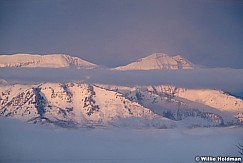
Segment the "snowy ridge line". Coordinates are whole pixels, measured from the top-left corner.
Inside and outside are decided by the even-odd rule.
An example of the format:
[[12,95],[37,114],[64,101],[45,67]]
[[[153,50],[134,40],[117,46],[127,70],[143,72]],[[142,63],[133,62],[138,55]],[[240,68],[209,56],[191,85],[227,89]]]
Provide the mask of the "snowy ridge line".
[[[117,92],[109,91],[94,86],[89,84],[85,84],[67,83],[66,85],[73,94],[68,94],[64,88],[63,90],[63,84],[57,83],[46,83],[40,86],[28,86],[32,89],[18,89],[22,87],[18,85],[7,86],[1,87],[2,94],[0,102],[1,104],[1,115],[7,117],[12,117],[28,121],[32,121],[34,123],[50,123],[61,127],[68,126],[68,127],[73,126],[111,126],[143,128],[153,127],[158,128],[169,128],[174,126],[173,122],[166,118],[164,118],[155,114],[150,110],[138,104],[125,99],[121,94],[117,94]],[[39,92],[37,94],[34,90],[38,88]],[[104,98],[105,96],[109,96],[109,98]],[[12,95],[17,93],[17,96]]]
[[[81,59],[77,57],[73,57],[69,55],[65,54],[46,54],[42,55],[36,54],[13,54],[11,55],[0,55],[0,67],[26,67],[33,68],[37,67],[56,68],[60,68],[71,67],[80,69],[81,68],[89,69],[105,67],[103,66],[99,66],[95,64]],[[170,69],[174,70],[181,69],[193,69],[199,67],[192,63],[188,60],[179,55],[171,56],[167,54],[161,53],[154,53],[148,56],[137,60],[137,61],[124,66],[113,68],[110,70],[150,70],[165,69],[170,70]]]
[[194,69],[198,67],[192,63],[188,60],[179,55],[171,56],[167,55],[169,54],[159,53],[154,53],[146,57],[139,59],[138,60],[127,65],[114,68],[114,70],[149,70],[164,69],[169,70],[188,69]]
[[221,91],[209,90],[196,90],[177,88],[170,86],[144,86],[128,87],[109,85],[78,83],[41,83],[34,85],[23,85],[17,84],[0,86],[0,115],[6,117],[12,117],[35,123],[47,124],[51,124],[55,126],[68,127],[79,127],[86,126],[93,127],[101,126],[106,127],[110,126],[136,128],[160,128],[189,127],[203,127],[218,126],[241,125],[243,120],[243,105],[242,100],[228,95]]
[[14,54],[12,55],[0,55],[0,67],[29,67],[33,68],[36,67],[63,68],[67,67],[82,68],[91,69],[99,67],[97,65],[81,59],[77,57],[71,57],[70,55],[62,54],[50,54],[46,55],[30,54]]
[[[241,124],[243,119],[242,120],[243,104],[243,100],[230,95],[226,94],[222,91],[218,90],[202,89],[191,89],[179,88],[172,86],[163,85],[153,86],[141,86],[129,87],[125,86],[105,85],[99,85],[110,90],[114,90],[125,95],[125,97],[133,101],[137,101],[140,104],[151,109],[154,113],[160,114],[174,120],[179,118],[181,120],[184,118],[181,116],[196,115],[205,117],[209,116],[213,116],[226,125],[231,125],[236,123]],[[178,113],[181,115],[178,117]]]

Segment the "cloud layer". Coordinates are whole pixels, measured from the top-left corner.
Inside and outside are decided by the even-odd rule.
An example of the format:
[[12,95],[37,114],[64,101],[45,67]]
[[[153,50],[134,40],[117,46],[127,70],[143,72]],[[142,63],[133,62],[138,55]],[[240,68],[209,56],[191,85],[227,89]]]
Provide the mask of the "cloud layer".
[[61,69],[39,68],[0,68],[0,78],[6,80],[11,83],[29,83],[52,82],[68,82],[77,81],[91,83],[107,84],[118,85],[130,86],[137,85],[159,85],[163,84],[170,85],[174,85],[179,87],[192,88],[203,88],[218,89],[230,92],[239,92],[243,91],[243,69],[206,69],[184,70],[162,70],[140,71],[120,71],[101,69],[86,70],[82,69],[73,69],[65,68]]

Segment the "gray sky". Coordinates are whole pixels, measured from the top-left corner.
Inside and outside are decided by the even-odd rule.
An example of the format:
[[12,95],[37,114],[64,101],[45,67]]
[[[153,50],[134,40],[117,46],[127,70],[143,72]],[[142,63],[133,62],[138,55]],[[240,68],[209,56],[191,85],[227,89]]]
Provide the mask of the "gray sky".
[[222,67],[243,68],[243,1],[237,0],[133,0],[24,0],[0,0],[0,54],[23,53],[67,53],[95,63],[112,67],[126,64],[154,52],[162,52],[170,54],[180,54],[196,64],[212,67]]

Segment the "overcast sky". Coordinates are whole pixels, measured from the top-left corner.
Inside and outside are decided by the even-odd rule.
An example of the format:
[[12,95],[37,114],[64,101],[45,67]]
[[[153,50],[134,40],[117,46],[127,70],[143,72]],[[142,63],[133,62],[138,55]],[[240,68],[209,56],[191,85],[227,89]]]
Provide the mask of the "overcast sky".
[[113,67],[123,65],[154,52],[162,52],[170,54],[180,54],[196,64],[212,67],[222,67],[243,68],[243,1],[239,0],[0,0],[0,54],[23,53],[66,53],[102,65],[109,67]]

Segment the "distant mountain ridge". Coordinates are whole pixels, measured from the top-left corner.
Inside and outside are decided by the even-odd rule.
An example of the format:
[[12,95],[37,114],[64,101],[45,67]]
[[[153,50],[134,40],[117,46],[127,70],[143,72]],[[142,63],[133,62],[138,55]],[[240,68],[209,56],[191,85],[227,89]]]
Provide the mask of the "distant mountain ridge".
[[14,54],[12,55],[0,55],[0,67],[38,67],[57,68],[71,67],[80,68],[85,68],[90,69],[98,67],[97,65],[81,59],[77,57],[73,57],[69,55],[63,54],[49,54],[45,55],[31,54]]
[[[93,63],[84,60],[77,57],[73,57],[69,55],[65,54],[42,54],[44,55],[36,54],[13,54],[9,55],[0,55],[0,67],[22,67],[35,68],[39,67],[48,68],[63,68],[67,67],[78,68],[91,69],[99,67],[106,67],[104,66],[99,66]],[[139,59],[136,61],[124,66],[120,66],[115,68],[111,68],[111,70],[168,70],[189,69],[193,69],[198,67],[192,63],[188,60],[179,55],[171,56],[167,54],[161,53],[154,53],[146,57]]]
[[186,69],[192,69],[196,68],[196,66],[188,60],[179,55],[171,56],[167,55],[169,54],[159,53],[154,53],[146,57],[139,59],[136,61],[124,66],[116,67],[115,70],[150,70],[165,69],[169,70]]

